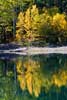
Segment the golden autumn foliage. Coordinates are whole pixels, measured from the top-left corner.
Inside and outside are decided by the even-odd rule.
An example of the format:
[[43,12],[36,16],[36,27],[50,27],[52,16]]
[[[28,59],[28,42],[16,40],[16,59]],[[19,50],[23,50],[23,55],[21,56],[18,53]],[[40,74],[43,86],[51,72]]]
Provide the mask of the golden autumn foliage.
[[52,23],[53,27],[57,28],[59,31],[62,30],[66,30],[67,28],[67,21],[65,20],[65,16],[66,15],[62,14],[57,13],[57,14],[53,16],[53,20]]
[[[33,29],[34,30],[32,23],[33,25],[34,19],[33,18],[37,15],[38,11],[38,9],[35,4],[34,6],[33,4],[32,9],[30,8],[27,9],[26,12],[21,12],[19,13],[16,25],[17,29],[16,34],[16,39],[19,40],[19,38],[20,36],[20,42],[22,39],[23,38],[29,38],[33,40],[34,38],[33,39],[34,35],[33,31],[34,33]],[[21,35],[19,36],[17,35]]]
[[24,13],[20,12],[18,16],[18,23],[17,21],[16,26],[18,30],[16,32],[16,39],[20,41],[22,39],[22,35],[25,33],[23,33],[24,29],[24,25],[23,27],[24,23]]
[[64,14],[56,13],[58,12],[54,13],[51,17],[51,14],[50,14],[48,9],[44,9],[43,8],[42,13],[40,13],[38,7],[37,9],[36,5],[32,5],[34,6],[28,8],[25,12],[21,12],[19,13],[16,25],[17,29],[16,34],[16,39],[21,41],[23,38],[32,41],[36,38],[35,37],[43,36],[47,36],[47,37],[52,38],[50,37],[49,36],[52,34],[53,39],[54,37],[55,39],[54,35],[55,33],[56,37],[60,38],[57,36],[60,36],[61,33],[64,37],[67,33],[67,24],[66,15]]

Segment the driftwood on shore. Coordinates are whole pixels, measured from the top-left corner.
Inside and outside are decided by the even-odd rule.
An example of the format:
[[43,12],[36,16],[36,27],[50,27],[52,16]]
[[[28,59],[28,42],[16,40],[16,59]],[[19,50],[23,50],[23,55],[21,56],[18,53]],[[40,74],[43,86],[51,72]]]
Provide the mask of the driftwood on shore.
[[9,53],[14,54],[25,55],[29,54],[30,55],[43,54],[57,53],[58,54],[67,54],[67,46],[62,46],[64,47],[52,47],[54,48],[46,47],[21,47],[14,49],[4,50],[0,50],[0,53]]

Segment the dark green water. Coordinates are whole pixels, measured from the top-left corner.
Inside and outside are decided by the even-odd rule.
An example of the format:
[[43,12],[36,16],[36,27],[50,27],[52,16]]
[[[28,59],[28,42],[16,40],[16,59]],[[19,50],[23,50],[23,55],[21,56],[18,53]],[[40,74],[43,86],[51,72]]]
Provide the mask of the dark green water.
[[56,54],[53,54],[49,55],[45,55],[27,56],[18,56],[14,55],[12,56],[10,55],[2,57],[2,54],[0,57],[0,100],[67,100],[67,55]]

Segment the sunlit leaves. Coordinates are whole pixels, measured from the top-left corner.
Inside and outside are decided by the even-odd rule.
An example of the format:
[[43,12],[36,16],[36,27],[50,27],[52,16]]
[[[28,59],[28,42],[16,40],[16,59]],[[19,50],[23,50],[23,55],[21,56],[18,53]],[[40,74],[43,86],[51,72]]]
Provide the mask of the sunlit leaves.
[[[38,13],[38,8],[36,8],[36,5],[33,5],[31,9],[30,7],[25,11],[27,12],[20,12],[18,16],[18,20],[16,26],[17,28],[18,26],[18,28],[16,32],[18,34],[22,37],[30,38],[30,40],[33,40],[34,38],[35,31],[34,33],[35,29],[35,26],[37,30],[37,27],[34,25],[37,23],[34,19],[35,15],[36,17]],[[18,38],[17,37],[17,39],[18,39]],[[21,38],[20,39],[21,41]]]
[[19,30],[16,31],[16,38],[20,41],[21,40],[24,29],[24,25],[23,27],[24,23],[24,15],[21,11],[18,17],[18,21],[16,25],[16,26]]
[[[58,11],[59,10],[55,7],[50,9],[43,8],[42,11],[42,13],[40,13],[38,7],[37,9],[36,5],[32,5],[34,6],[28,8],[25,12],[20,12],[18,16],[18,20],[16,26],[17,24],[19,28],[17,29],[16,33],[20,35],[18,38],[19,40],[19,37],[21,41],[22,37],[25,37],[25,39],[28,38],[30,40],[34,40],[36,36],[48,37],[49,38],[48,40],[50,43],[52,39],[54,42],[57,38],[58,41],[57,42],[61,40],[60,36],[61,36],[62,33],[63,37],[67,32],[67,26],[66,15],[64,14],[57,13]],[[57,11],[55,10],[57,9]]]
[[67,23],[65,19],[65,15],[63,14],[61,14],[57,13],[57,14],[53,16],[53,20],[52,24],[59,30],[65,30],[67,27]]

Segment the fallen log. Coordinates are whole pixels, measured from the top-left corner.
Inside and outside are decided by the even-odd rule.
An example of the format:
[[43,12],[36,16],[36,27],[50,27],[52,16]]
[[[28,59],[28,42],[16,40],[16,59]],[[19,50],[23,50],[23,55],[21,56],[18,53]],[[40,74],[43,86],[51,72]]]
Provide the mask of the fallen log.
[[57,54],[67,54],[67,46],[63,47],[52,47],[54,48],[46,47],[23,47],[15,49],[4,50],[0,50],[0,53],[9,53],[13,54],[26,55],[31,55],[44,54],[56,53]]

